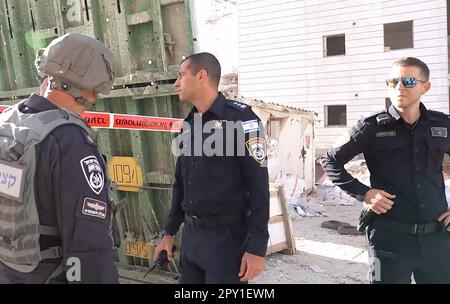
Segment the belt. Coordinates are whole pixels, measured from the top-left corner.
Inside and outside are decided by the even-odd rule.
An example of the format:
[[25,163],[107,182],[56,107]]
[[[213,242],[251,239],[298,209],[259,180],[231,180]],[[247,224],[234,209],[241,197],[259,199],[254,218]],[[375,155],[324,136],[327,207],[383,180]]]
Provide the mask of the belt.
[[197,228],[213,228],[230,227],[237,224],[244,222],[244,217],[242,213],[226,214],[222,215],[208,216],[200,217],[186,213],[185,214],[185,223],[189,224]]
[[377,219],[370,225],[377,229],[386,231],[399,233],[416,235],[417,234],[426,234],[443,232],[445,231],[444,226],[441,222],[428,223],[424,224],[420,224],[414,223],[410,224],[391,221],[381,219]]

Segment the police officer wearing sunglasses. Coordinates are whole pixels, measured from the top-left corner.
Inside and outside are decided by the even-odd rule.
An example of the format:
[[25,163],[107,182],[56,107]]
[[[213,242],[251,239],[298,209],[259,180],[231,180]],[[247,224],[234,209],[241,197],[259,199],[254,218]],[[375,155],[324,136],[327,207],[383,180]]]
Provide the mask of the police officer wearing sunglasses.
[[[321,164],[332,182],[354,197],[359,199],[365,203],[364,222],[370,260],[369,278],[371,283],[411,283],[412,275],[416,283],[450,283],[450,265],[449,260],[450,246],[450,212],[446,199],[442,168],[444,153],[450,153],[449,116],[440,112],[427,110],[420,97],[430,90],[429,70],[426,64],[417,58],[407,57],[396,61],[392,67],[390,79],[386,80],[392,105],[386,110],[360,120],[350,133],[346,143],[339,147],[331,149],[321,160]],[[370,173],[370,187],[363,184],[349,174],[344,168],[345,164],[361,152],[364,156]]]

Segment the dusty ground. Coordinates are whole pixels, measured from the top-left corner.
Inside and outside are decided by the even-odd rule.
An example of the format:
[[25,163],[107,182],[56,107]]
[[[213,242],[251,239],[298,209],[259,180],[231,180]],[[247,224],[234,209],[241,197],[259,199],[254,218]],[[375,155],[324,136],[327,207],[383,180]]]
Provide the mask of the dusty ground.
[[[311,213],[320,216],[301,216],[294,210],[293,205],[299,199],[292,199],[288,201],[290,217],[296,242],[297,254],[291,255],[276,253],[267,257],[265,271],[250,283],[263,284],[364,284],[368,283],[366,279],[367,271],[367,253],[365,249],[364,236],[355,236],[341,235],[335,230],[320,227],[322,222],[328,220],[337,220],[356,225],[362,203],[355,201],[337,188],[332,186],[318,186],[316,192],[300,200],[301,206],[305,207]],[[130,281],[122,277],[121,283],[136,283],[135,278]],[[164,281],[164,283],[175,283],[176,281]],[[141,273],[138,277],[142,277]]]
[[[355,236],[341,235],[337,231],[321,227],[322,222],[328,220],[337,220],[356,225],[359,213],[361,209],[361,203],[355,201],[347,202],[343,199],[325,197],[324,193],[333,193],[340,192],[333,187],[319,186],[316,192],[303,201],[303,206],[313,206],[315,210],[321,208],[321,213],[329,216],[303,217],[296,213],[293,208],[289,208],[298,253],[294,256],[277,253],[270,255],[267,259],[266,270],[252,282],[255,283],[285,283],[324,284],[356,284],[367,283],[367,253],[365,249],[364,236]],[[319,207],[318,201],[322,202]]]

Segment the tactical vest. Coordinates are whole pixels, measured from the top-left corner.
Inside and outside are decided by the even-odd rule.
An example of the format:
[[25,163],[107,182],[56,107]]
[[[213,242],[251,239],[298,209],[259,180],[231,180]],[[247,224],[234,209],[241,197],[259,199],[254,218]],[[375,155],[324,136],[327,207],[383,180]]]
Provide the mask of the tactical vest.
[[40,143],[56,128],[62,125],[71,124],[77,125],[90,134],[90,130],[82,118],[64,109],[57,109],[33,114],[20,112],[19,109],[24,101],[5,110],[0,116],[0,261],[18,271],[27,273],[33,271],[42,260],[62,257],[62,247],[54,247],[41,251],[39,241],[40,235],[59,236],[59,231],[57,227],[44,226],[39,223],[39,218],[36,206],[35,195],[36,145]]

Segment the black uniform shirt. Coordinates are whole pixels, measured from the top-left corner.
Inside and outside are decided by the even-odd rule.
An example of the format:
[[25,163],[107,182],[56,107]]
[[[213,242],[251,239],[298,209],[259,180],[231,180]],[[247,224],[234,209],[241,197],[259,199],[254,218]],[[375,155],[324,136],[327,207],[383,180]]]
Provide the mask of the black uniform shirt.
[[389,112],[392,116],[391,122],[384,126],[377,123],[377,117],[380,113],[360,120],[357,125],[352,129],[349,140],[346,144],[331,150],[321,159],[321,163],[326,173],[333,182],[351,195],[363,201],[364,195],[370,188],[356,180],[344,169],[344,165],[358,154],[363,153],[370,173],[370,182],[372,188],[380,189],[396,196],[392,210],[380,216],[393,221],[408,223],[429,223],[436,222],[439,216],[448,209],[447,204],[442,169],[442,164],[444,153],[449,153],[450,149],[450,120],[448,115],[439,112],[428,110],[420,103],[420,118],[415,126],[406,124],[391,105]]
[[[205,216],[228,214],[248,214],[248,227],[251,238],[245,251],[261,256],[265,256],[268,238],[269,198],[270,200],[266,154],[266,145],[263,128],[259,125],[260,120],[248,105],[226,99],[220,92],[217,98],[208,111],[199,118],[195,106],[185,120],[191,128],[183,129],[181,147],[188,151],[177,158],[175,180],[171,209],[165,229],[167,233],[175,234],[184,220],[184,212],[200,217]],[[206,147],[211,146],[216,148],[217,153],[210,153]],[[205,124],[212,125],[211,129],[201,131]],[[201,119],[199,124],[194,123],[196,119]],[[230,129],[237,122],[236,129]],[[240,151],[244,153],[237,154]]]

